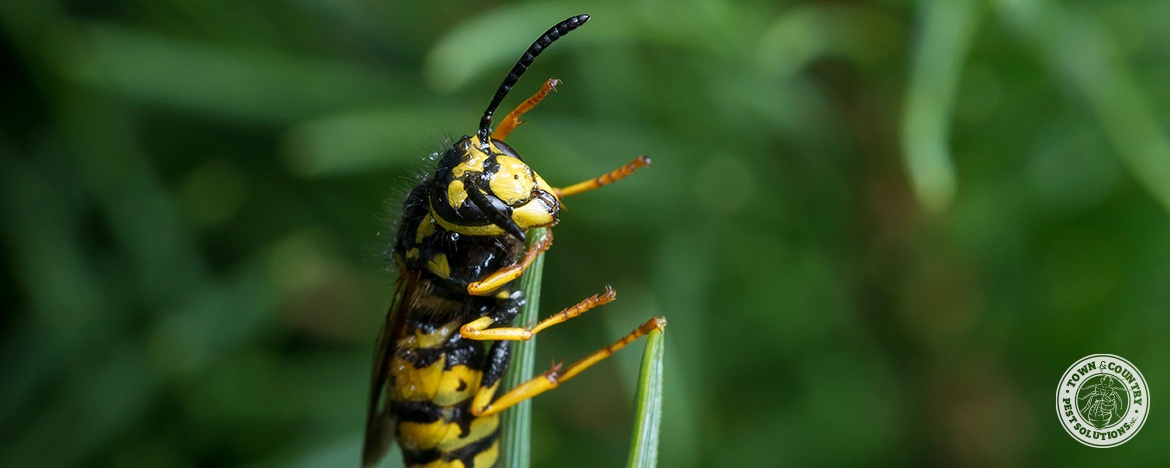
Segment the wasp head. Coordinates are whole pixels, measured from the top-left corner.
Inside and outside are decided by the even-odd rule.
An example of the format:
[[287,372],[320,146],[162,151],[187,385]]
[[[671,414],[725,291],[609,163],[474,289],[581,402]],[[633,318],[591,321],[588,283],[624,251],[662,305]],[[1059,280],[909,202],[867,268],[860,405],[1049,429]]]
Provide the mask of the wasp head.
[[560,203],[552,188],[524,162],[510,146],[499,140],[489,140],[486,144],[478,136],[462,138],[446,152],[439,163],[430,197],[431,211],[436,221],[446,229],[466,235],[497,235],[506,233],[523,241],[527,229],[552,226],[557,223]]

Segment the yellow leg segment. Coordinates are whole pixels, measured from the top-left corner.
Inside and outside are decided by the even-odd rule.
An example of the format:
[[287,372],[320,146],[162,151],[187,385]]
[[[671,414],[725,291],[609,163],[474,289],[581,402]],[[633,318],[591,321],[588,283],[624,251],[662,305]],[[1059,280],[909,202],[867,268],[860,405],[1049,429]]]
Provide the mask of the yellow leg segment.
[[487,416],[496,414],[523,401],[558,387],[562,383],[567,381],[591,366],[603,360],[630,343],[646,335],[655,329],[660,330],[664,329],[667,321],[662,317],[654,317],[614,343],[591,354],[563,368],[559,363],[543,374],[521,384],[502,395],[492,403],[482,406],[486,401],[490,401],[490,395],[481,395],[488,393],[494,393],[495,388],[477,395],[473,402],[471,413],[477,416]]
[[489,387],[481,387],[473,399],[471,406],[474,415],[476,410],[488,407],[491,407],[491,402],[495,395],[498,389],[500,384],[504,379],[501,378]]
[[543,320],[531,328],[517,327],[488,328],[494,323],[491,317],[482,317],[464,325],[460,329],[461,335],[465,338],[475,340],[492,340],[527,341],[540,331],[578,316],[590,309],[613,301],[616,297],[616,292],[608,285],[604,293],[592,296]]
[[651,162],[651,159],[641,154],[629,163],[609,173],[593,179],[579,183],[563,188],[554,188],[554,193],[559,198],[563,198],[598,188],[624,178],[632,174],[638,169],[649,166]]
[[492,134],[490,138],[498,140],[504,140],[513,130],[524,122],[520,120],[521,115],[535,107],[547,96],[550,91],[555,91],[557,86],[563,83],[560,79],[551,78],[544,83],[539,91],[519,105],[506,116]]
[[551,247],[553,238],[552,231],[546,229],[545,234],[540,240],[532,246],[520,263],[500,269],[480,281],[469,284],[467,289],[469,294],[475,296],[487,296],[502,286],[520,277],[536,258],[540,254],[545,252]]

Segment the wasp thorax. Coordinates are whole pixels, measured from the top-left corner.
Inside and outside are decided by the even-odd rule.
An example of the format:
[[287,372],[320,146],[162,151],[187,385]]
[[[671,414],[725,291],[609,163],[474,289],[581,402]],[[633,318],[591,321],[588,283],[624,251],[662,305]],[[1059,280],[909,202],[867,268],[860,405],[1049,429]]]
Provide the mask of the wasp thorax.
[[507,233],[522,239],[529,228],[553,226],[557,221],[560,205],[551,187],[522,160],[514,150],[502,141],[492,140],[485,146],[478,137],[464,137],[445,153],[436,170],[434,188],[430,195],[431,211],[437,223],[449,230],[470,235],[496,235]]

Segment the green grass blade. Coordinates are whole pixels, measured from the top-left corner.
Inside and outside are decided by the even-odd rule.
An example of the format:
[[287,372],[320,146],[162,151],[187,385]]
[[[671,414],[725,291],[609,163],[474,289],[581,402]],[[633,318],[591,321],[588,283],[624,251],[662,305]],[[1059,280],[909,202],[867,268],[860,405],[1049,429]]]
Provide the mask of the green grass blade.
[[[530,454],[531,438],[531,400],[526,400],[505,411],[502,416],[502,466],[506,468],[529,468],[531,464]],[[535,259],[520,279],[520,287],[527,301],[520,314],[514,322],[517,326],[525,326],[538,318],[543,260],[543,253]],[[520,341],[513,343],[511,366],[505,377],[501,392],[506,391],[531,378],[534,368],[536,337],[526,341]],[[528,230],[526,247],[530,248],[535,242],[543,237],[546,230],[542,228]]]
[[903,156],[916,196],[925,207],[935,212],[945,211],[952,202],[956,188],[956,175],[950,149],[952,139],[951,120],[959,83],[980,21],[982,8],[979,2],[968,0],[942,2],[922,2],[921,37],[914,52],[901,133]]
[[659,440],[662,404],[664,356],[665,348],[663,331],[657,328],[648,334],[643,355],[638,383],[638,390],[635,428],[631,442],[631,448],[628,466],[632,468],[652,468],[656,466]]

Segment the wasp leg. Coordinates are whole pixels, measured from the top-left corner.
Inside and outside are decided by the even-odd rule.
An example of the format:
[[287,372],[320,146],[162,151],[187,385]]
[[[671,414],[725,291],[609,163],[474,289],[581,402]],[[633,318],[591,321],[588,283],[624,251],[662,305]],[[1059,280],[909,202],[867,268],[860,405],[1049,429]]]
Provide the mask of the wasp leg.
[[498,390],[500,383],[510,364],[511,350],[511,341],[497,341],[491,347],[488,354],[488,363],[483,371],[480,388],[473,398],[471,408],[487,407]]
[[464,338],[476,340],[492,340],[527,341],[540,331],[578,316],[590,309],[610,302],[616,298],[616,292],[608,285],[604,293],[592,296],[543,320],[531,328],[517,327],[488,328],[492,325],[511,322],[503,322],[495,317],[489,316],[482,317],[466,324],[461,327],[460,332]]
[[536,258],[540,254],[546,251],[551,247],[553,238],[552,231],[546,229],[543,237],[530,248],[520,263],[500,269],[481,280],[469,284],[467,288],[468,294],[475,296],[487,296],[502,286],[520,277]]
[[554,365],[552,369],[519,385],[491,402],[491,398],[495,391],[495,386],[481,390],[472,401],[471,413],[476,416],[490,416],[498,413],[521,402],[553,389],[595,364],[603,360],[630,343],[648,334],[654,330],[664,330],[667,321],[662,317],[654,317],[614,343],[591,354],[565,367],[560,364]]
[[519,105],[506,116],[490,137],[496,140],[504,140],[513,130],[524,122],[520,120],[521,115],[535,107],[547,96],[550,91],[556,91],[556,87],[562,83],[561,79],[551,78],[544,83],[539,91]]
[[638,169],[649,166],[651,162],[651,159],[641,154],[629,163],[611,172],[590,180],[582,182],[563,188],[554,188],[554,193],[558,198],[562,198],[578,194],[587,191],[599,188],[624,178],[632,174]]

